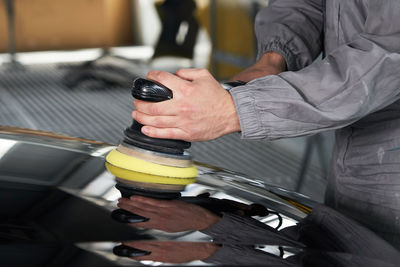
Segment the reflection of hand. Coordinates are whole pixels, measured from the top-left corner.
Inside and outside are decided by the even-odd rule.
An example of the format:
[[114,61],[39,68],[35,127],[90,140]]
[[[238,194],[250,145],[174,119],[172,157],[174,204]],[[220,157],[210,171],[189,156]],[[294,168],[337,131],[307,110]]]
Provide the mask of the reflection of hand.
[[133,196],[129,199],[125,198],[121,198],[118,203],[118,207],[138,215],[148,218],[150,219],[145,222],[131,224],[136,227],[149,228],[161,230],[168,232],[178,232],[190,230],[203,230],[216,223],[220,220],[220,217],[201,207],[196,205],[177,200],[159,200],[138,196]]
[[215,253],[220,247],[212,243],[200,242],[174,242],[152,241],[136,241],[134,242],[126,242],[122,244],[124,245],[145,251],[151,252],[151,254],[144,256],[136,257],[132,257],[132,259],[137,260],[148,260],[157,261],[165,263],[184,263],[196,260],[203,260],[209,257]]
[[206,69],[179,69],[174,76],[170,73],[159,71],[150,71],[146,78],[160,83],[169,88],[173,91],[173,97],[171,100],[155,103],[135,100],[136,111],[132,113],[133,118],[145,126],[142,128],[142,132],[146,135],[157,138],[178,139],[189,141],[201,141],[214,139],[223,135],[240,130],[240,126],[233,100],[231,96],[212,76]]
[[280,73],[286,70],[286,64],[285,60],[279,53],[273,52],[267,52],[260,58],[258,62],[236,75],[231,79],[232,81],[239,80],[243,81],[248,82],[254,79],[270,75],[275,75]]

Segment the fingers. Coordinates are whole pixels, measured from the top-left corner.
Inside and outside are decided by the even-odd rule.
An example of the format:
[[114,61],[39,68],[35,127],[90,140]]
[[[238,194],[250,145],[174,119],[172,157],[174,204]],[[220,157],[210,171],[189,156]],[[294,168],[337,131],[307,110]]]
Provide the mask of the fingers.
[[143,125],[151,126],[159,128],[177,127],[178,126],[178,122],[176,116],[156,116],[148,115],[148,114],[137,111],[133,111],[132,114],[133,119],[134,119]]
[[135,120],[144,125],[141,130],[143,134],[147,135],[147,136],[155,138],[174,139],[190,141],[191,137],[189,133],[184,131],[185,130],[178,128],[181,126],[182,120],[179,120],[179,117],[176,116],[150,115],[137,110],[132,112],[132,116]]
[[176,110],[175,112],[174,105],[175,105],[173,100],[169,100],[156,103],[143,101],[139,100],[135,100],[134,103],[136,110],[146,114],[153,115],[162,115],[166,116],[171,115],[176,115]]
[[151,126],[143,126],[141,130],[142,130],[143,134],[144,134],[150,137],[156,138],[169,139],[173,139],[182,140],[190,142],[195,140],[192,140],[190,134],[189,134],[183,130],[178,128],[158,128]]
[[176,75],[183,79],[191,81],[202,77],[206,77],[211,76],[211,75],[208,70],[204,69],[198,69],[192,68],[190,69],[179,69],[176,73]]
[[148,72],[146,78],[160,83],[170,89],[174,92],[185,86],[185,85],[189,83],[190,82],[186,81],[175,75],[167,72],[161,71],[157,71],[153,70],[153,71]]

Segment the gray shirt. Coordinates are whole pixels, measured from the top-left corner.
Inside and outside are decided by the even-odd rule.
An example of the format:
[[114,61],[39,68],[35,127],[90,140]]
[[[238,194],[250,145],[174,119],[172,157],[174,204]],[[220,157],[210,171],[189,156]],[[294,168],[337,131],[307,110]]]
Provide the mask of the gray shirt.
[[[243,86],[233,88],[230,92],[234,100],[240,121],[242,138],[251,139],[265,138],[270,140],[314,134],[325,130],[336,129],[336,141],[326,195],[326,203],[332,207],[357,220],[400,248],[400,29],[400,0],[270,0],[270,4],[257,15],[255,28],[258,41],[258,55],[274,50],[284,56],[289,71],[256,79]],[[325,56],[323,60],[312,63],[322,51]]]

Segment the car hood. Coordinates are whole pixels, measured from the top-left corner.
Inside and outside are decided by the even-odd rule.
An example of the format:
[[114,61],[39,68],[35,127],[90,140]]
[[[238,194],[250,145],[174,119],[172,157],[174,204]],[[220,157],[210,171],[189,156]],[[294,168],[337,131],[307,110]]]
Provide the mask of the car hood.
[[[195,230],[175,233],[169,233],[158,230],[139,228],[114,221],[110,216],[111,211],[117,208],[116,204],[120,194],[115,187],[115,178],[104,168],[105,156],[114,146],[105,143],[70,137],[64,135],[10,127],[0,127],[0,266],[82,266],[163,265],[161,261],[137,260],[116,255],[115,248],[123,242],[148,242],[163,249],[169,257],[175,256],[181,260],[169,261],[175,263],[197,265],[211,264],[206,260],[187,257],[190,253],[207,244],[215,244],[210,236]],[[248,204],[259,204],[271,211],[269,215],[253,217],[259,221],[273,228],[279,224],[283,227],[294,225],[308,214],[316,203],[302,195],[269,185],[257,179],[251,179],[243,175],[196,162],[199,172],[197,182],[188,186],[182,194],[186,197],[193,197],[206,193],[214,198],[231,200]],[[250,239],[244,238],[246,242],[236,241],[222,245],[244,253],[233,253],[232,257],[241,258],[237,262],[242,265],[247,262],[254,266],[257,253],[265,252],[274,257],[292,256],[302,250],[301,246],[283,246],[279,243],[268,242],[255,238],[254,242]],[[261,260],[260,265],[269,265],[265,261]],[[226,263],[233,263],[231,258]]]

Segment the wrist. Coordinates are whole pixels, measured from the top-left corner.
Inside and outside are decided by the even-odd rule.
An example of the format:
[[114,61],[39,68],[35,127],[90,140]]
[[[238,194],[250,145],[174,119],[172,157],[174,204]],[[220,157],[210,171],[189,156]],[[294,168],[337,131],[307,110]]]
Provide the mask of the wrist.
[[241,130],[240,125],[239,117],[238,116],[233,98],[231,94],[229,93],[228,92],[229,98],[229,102],[228,100],[229,105],[230,106],[226,109],[228,117],[226,120],[227,126],[226,124],[224,135],[227,134],[235,132],[239,132]]
[[213,213],[209,212],[207,212],[204,214],[204,218],[200,224],[198,225],[197,230],[202,231],[203,231],[208,228],[217,223],[221,220],[221,217],[218,216]]

